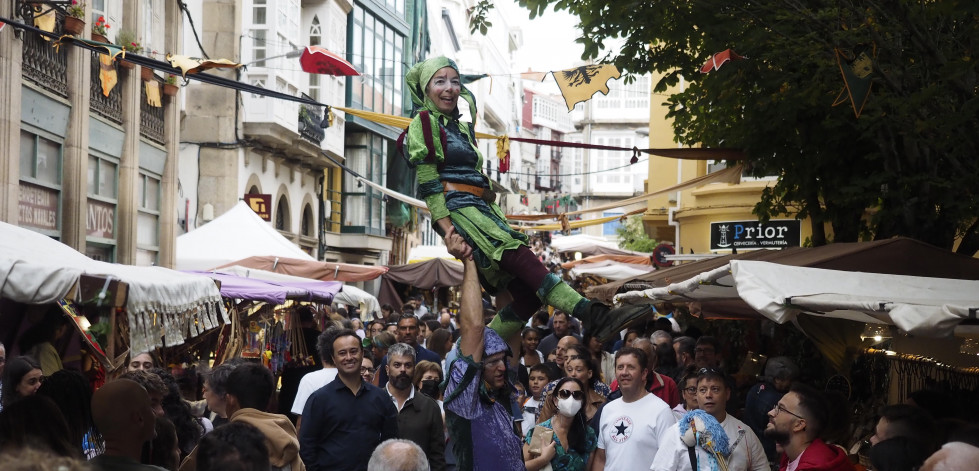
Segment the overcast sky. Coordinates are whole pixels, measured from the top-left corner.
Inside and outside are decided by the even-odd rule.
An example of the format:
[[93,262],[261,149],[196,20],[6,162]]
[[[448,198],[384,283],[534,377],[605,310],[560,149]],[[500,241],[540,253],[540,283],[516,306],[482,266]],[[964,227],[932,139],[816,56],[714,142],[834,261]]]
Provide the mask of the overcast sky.
[[566,11],[556,12],[550,9],[541,16],[531,20],[527,9],[519,6],[515,0],[495,2],[498,7],[509,13],[508,18],[512,22],[510,26],[519,26],[523,32],[523,46],[515,52],[517,71],[524,72],[529,68],[535,71],[559,70],[573,67],[580,59],[584,47],[574,41],[581,35],[576,27],[577,19]]

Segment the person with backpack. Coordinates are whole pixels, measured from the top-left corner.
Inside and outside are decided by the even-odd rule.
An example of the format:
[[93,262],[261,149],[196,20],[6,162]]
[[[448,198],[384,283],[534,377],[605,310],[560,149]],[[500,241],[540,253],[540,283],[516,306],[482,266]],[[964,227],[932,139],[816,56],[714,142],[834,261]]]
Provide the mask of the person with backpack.
[[[649,306],[629,306],[612,310],[602,303],[586,299],[545,267],[529,248],[527,236],[511,228],[496,201],[491,180],[482,173],[483,158],[477,146],[475,137],[476,105],[474,95],[463,85],[459,69],[455,62],[445,57],[437,57],[418,63],[406,75],[407,87],[417,114],[399,140],[399,146],[411,165],[417,168],[418,194],[425,202],[432,215],[434,229],[445,239],[457,233],[466,241],[452,255],[462,259],[472,258],[476,262],[483,287],[491,294],[507,290],[512,301],[499,310],[490,326],[506,340],[517,334],[543,303],[571,314],[583,322],[583,327],[602,341],[609,339],[623,329],[646,320],[654,313]],[[470,122],[462,121],[458,103],[460,97],[467,103]]]

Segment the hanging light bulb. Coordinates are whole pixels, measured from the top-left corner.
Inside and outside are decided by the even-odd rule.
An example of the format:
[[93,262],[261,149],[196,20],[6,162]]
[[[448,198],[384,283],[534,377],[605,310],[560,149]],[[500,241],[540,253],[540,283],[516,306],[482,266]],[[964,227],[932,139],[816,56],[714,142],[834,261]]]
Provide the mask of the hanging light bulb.
[[861,340],[872,339],[874,343],[879,343],[892,337],[890,330],[890,326],[885,324],[874,324],[868,323],[863,331],[860,335]]
[[962,343],[960,347],[960,353],[964,354],[975,355],[979,355],[979,338],[965,338]]

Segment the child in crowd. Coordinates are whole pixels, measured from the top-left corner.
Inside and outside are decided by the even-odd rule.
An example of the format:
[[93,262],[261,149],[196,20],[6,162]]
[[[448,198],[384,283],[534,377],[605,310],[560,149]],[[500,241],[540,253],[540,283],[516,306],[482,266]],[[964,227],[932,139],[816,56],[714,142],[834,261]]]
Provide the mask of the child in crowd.
[[522,427],[524,436],[536,425],[536,418],[538,410],[542,403],[543,399],[542,394],[545,386],[556,378],[551,378],[552,370],[544,364],[538,364],[531,367],[529,372],[528,391],[527,398],[522,407],[523,417]]

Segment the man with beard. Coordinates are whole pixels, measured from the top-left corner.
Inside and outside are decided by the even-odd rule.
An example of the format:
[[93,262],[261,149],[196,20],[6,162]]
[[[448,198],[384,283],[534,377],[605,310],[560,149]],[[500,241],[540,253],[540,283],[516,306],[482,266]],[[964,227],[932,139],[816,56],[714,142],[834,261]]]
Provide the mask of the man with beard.
[[838,447],[826,444],[819,437],[829,417],[828,408],[819,392],[805,384],[795,383],[790,389],[776,404],[768,414],[769,422],[764,435],[773,439],[784,451],[778,471],[854,471],[853,467],[844,451]]
[[[411,346],[415,351],[415,356],[418,361],[425,360],[441,364],[441,357],[437,354],[421,346],[418,342],[418,338],[420,330],[418,318],[406,315],[400,318],[397,322],[397,341]],[[386,366],[387,362],[387,355],[381,361],[379,368],[379,378],[378,385],[383,387],[387,384],[388,378]]]
[[388,362],[386,366],[389,379],[385,389],[398,411],[398,422],[399,438],[410,440],[420,446],[426,456],[432,471],[443,471],[446,467],[444,456],[445,439],[443,422],[439,406],[434,400],[416,390],[412,384],[415,362],[415,349],[404,343],[398,343],[389,348],[388,355]]
[[[447,425],[459,470],[524,470],[521,441],[514,429],[511,412],[511,386],[507,380],[507,357],[510,353],[508,346],[499,333],[484,326],[483,312],[477,266],[471,258],[462,256],[464,265],[461,307],[458,318],[461,337],[456,350],[458,355],[448,368],[444,405]],[[450,254],[465,243],[457,233],[445,238]],[[507,336],[514,333],[504,332]]]
[[299,434],[301,458],[309,471],[344,470],[357,471],[366,469],[371,453],[378,444],[398,435],[397,410],[387,394],[381,389],[363,381],[360,371],[362,365],[363,351],[360,339],[353,330],[343,329],[335,333],[332,350],[333,362],[338,370],[337,378],[310,395],[303,410],[304,422]]
[[[697,401],[699,408],[716,419],[726,435],[729,453],[725,458],[728,471],[769,471],[770,467],[759,439],[749,427],[739,420],[726,412],[726,407],[732,393],[724,373],[713,369],[701,369],[697,377]],[[697,446],[692,461],[689,448],[682,442],[680,434],[680,423],[671,427],[664,437],[650,469],[657,471],[681,471],[692,470],[695,462],[697,470],[710,469],[711,458],[703,447]],[[684,416],[689,421],[691,416]]]

